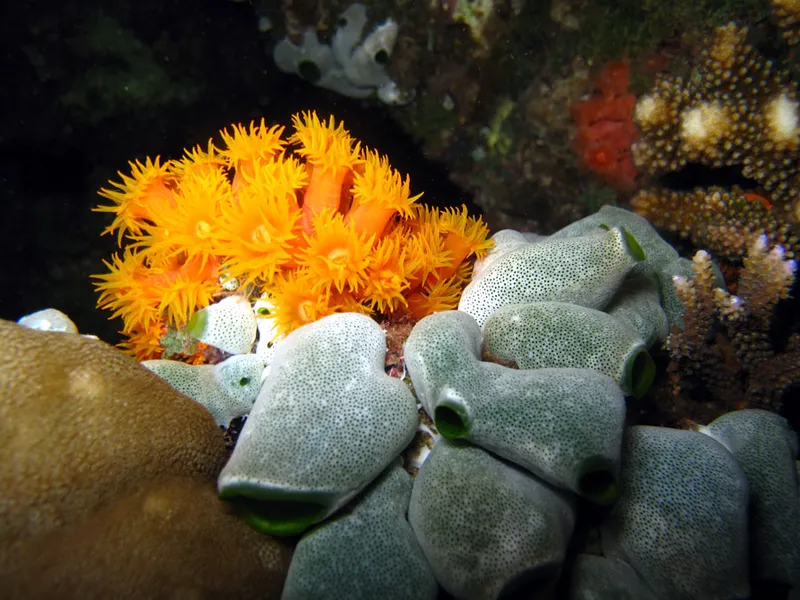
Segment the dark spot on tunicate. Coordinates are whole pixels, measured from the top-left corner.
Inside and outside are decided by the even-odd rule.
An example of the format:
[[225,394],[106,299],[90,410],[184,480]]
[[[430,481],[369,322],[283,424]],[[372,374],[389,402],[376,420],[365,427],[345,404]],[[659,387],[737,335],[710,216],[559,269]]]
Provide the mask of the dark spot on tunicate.
[[313,61],[305,60],[299,63],[297,68],[298,74],[301,78],[313,84],[317,83],[321,78],[321,70]]
[[258,314],[263,316],[267,316],[271,314],[268,308],[264,307],[261,307],[256,310]]
[[246,377],[242,377],[239,382],[239,385],[243,387],[249,384],[251,379],[252,378]]
[[389,54],[384,48],[376,52],[373,58],[376,63],[380,65],[386,65],[389,60]]

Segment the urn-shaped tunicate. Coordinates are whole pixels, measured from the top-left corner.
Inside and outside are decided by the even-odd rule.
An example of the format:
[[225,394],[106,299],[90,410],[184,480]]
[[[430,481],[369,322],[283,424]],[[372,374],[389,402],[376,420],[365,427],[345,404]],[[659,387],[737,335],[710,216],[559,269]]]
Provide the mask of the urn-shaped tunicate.
[[529,470],[555,486],[570,489],[596,502],[605,503],[615,500],[617,494],[616,481],[619,469],[619,455],[625,412],[624,395],[614,380],[604,374],[587,369],[555,369],[519,370],[479,361],[480,330],[474,319],[460,311],[446,311],[425,317],[414,327],[405,345],[406,364],[417,394],[426,410],[433,418],[438,431],[445,437],[466,439]]
[[[332,89],[337,89],[329,83],[341,81],[348,85],[345,78],[330,46],[320,43],[315,28],[309,27],[304,30],[299,44],[295,44],[291,39],[285,38],[277,42],[273,49],[273,58],[278,68],[283,72],[296,74],[312,84]],[[364,90],[364,97],[369,95],[369,90]]]
[[657,596],[651,591],[630,566],[623,562],[595,555],[581,554],[576,557],[569,579],[570,584],[569,595],[569,600],[657,600]]
[[507,304],[547,301],[561,301],[601,309],[607,304],[631,268],[646,257],[634,235],[619,227],[605,231],[598,228],[597,232],[580,237],[546,240],[520,246],[506,253],[470,282],[463,292],[459,304],[459,309],[473,316],[481,327],[496,309]]
[[605,309],[606,312],[631,327],[640,337],[648,348],[665,340],[669,332],[669,322],[665,311],[661,303],[659,283],[653,275],[641,275],[627,278],[618,290],[611,302]]
[[594,309],[562,302],[539,302],[535,303],[506,305],[496,310],[489,318],[483,328],[484,346],[489,354],[504,364],[511,362],[521,369],[570,368],[591,369],[612,377],[625,393],[640,398],[650,388],[655,374],[655,365],[642,340],[629,326],[610,315]]
[[244,296],[234,295],[225,298],[194,313],[186,328],[187,332],[200,341],[232,354],[245,354],[250,352],[255,341],[257,329],[257,322],[250,303]]
[[635,266],[632,270],[632,275],[636,275],[654,272],[664,264],[678,257],[678,252],[668,243],[662,239],[647,219],[631,211],[609,205],[605,205],[598,211],[572,223],[551,235],[551,239],[556,239],[583,236],[601,227],[623,227],[635,237],[646,254],[646,260]]
[[278,535],[293,535],[326,518],[350,500],[375,478],[412,440],[419,420],[414,396],[403,382],[384,374],[385,333],[375,321],[362,314],[340,312],[299,328],[282,340],[273,357],[272,369],[241,433],[233,453],[217,482],[222,498],[236,500],[249,522],[261,531]]
[[633,274],[650,273],[659,266],[678,257],[678,251],[666,242],[662,238],[648,220],[632,211],[607,204],[596,212],[570,224],[551,235],[551,239],[568,238],[586,235],[599,227],[623,227],[633,235],[639,243],[648,259],[633,268]]
[[247,415],[250,411],[259,393],[264,367],[263,359],[255,355],[245,354],[230,357],[224,361],[215,365],[191,365],[177,361],[160,359],[143,361],[143,365],[164,379],[174,388],[206,407],[220,427],[227,427],[232,419]]
[[428,562],[406,518],[412,485],[409,475],[397,463],[388,468],[378,479],[348,506],[348,510],[306,533],[296,546],[282,594],[282,600],[333,600],[352,599],[433,600],[437,597],[438,587]]
[[776,581],[796,587],[800,586],[800,502],[794,459],[797,454],[797,434],[790,430],[787,420],[776,413],[763,410],[751,409],[727,413],[699,430],[723,444],[736,458],[744,470],[751,490],[752,554],[756,576],[760,579]]
[[634,426],[627,430],[623,444],[622,467],[620,483],[621,495],[602,531],[604,553],[607,557],[627,562],[659,597],[667,600],[720,600],[749,598],[748,559],[748,486],[744,472],[732,454],[710,437],[697,432],[647,426]]
[[409,520],[439,583],[455,597],[470,600],[487,600],[507,596],[516,591],[525,592],[548,587],[557,579],[574,523],[574,515],[570,500],[530,474],[476,447],[461,442],[442,439],[437,443],[415,478],[409,509]]

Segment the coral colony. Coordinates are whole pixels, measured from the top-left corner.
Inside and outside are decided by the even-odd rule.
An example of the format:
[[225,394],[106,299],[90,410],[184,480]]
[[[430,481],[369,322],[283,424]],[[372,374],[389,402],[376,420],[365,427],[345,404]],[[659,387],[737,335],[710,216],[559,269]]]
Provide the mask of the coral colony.
[[633,144],[632,153],[637,168],[650,175],[658,176],[679,170],[691,162],[710,168],[728,167],[737,169],[757,187],[751,189],[710,187],[678,192],[662,188],[646,189],[637,193],[631,201],[632,207],[656,225],[690,238],[696,245],[726,256],[739,258],[746,254],[750,240],[761,232],[765,233],[769,246],[780,244],[791,258],[800,247],[791,225],[800,221],[800,122],[796,87],[787,74],[779,71],[746,42],[747,29],[732,23],[716,30],[701,54],[696,67],[696,75],[688,79],[675,76],[661,76],[651,92],[640,97],[632,117],[642,132],[642,138]]
[[[489,245],[486,226],[462,209],[434,210],[418,202],[420,194],[411,195],[409,179],[392,169],[385,157],[356,143],[339,122],[320,120],[313,112],[294,116],[294,134],[284,139],[283,127],[252,124],[247,128],[238,124],[221,132],[222,147],[193,148],[181,160],[131,162],[131,172],[100,194],[113,202],[96,209],[115,215],[105,233],[115,233],[123,250],[107,264],[109,273],[96,275],[100,306],[123,318],[126,347],[139,359],[160,358],[173,335],[188,327],[195,331],[206,322],[205,312],[189,321],[197,312],[231,294],[257,302],[259,319],[269,321],[271,337],[284,336],[300,326],[337,312],[409,316],[415,320],[435,311],[454,308],[470,273],[469,259],[482,256]],[[201,350],[187,362],[205,362]]]

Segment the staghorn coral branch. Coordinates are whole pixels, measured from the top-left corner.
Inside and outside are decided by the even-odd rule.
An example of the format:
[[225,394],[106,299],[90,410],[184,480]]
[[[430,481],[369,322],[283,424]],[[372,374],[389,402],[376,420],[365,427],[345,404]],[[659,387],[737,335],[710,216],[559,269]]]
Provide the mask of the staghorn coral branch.
[[676,292],[684,305],[683,326],[674,328],[667,341],[672,360],[670,370],[677,380],[675,394],[691,389],[699,382],[725,410],[750,406],[778,407],[783,391],[800,380],[800,336],[794,335],[783,352],[775,348],[771,337],[775,308],[780,301],[787,298],[795,277],[796,262],[786,258],[782,247],[769,248],[766,236],[762,235],[754,238],[748,245],[748,251],[740,276],[737,296],[715,286],[711,259],[706,251],[698,251],[693,260],[694,279],[675,277]]

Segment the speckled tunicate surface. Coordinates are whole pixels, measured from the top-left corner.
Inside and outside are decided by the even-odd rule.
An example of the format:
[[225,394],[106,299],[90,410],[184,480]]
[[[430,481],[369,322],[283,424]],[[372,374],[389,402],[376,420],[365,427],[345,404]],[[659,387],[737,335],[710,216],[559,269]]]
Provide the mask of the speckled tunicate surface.
[[791,430],[785,418],[773,412],[755,409],[747,409],[727,413],[699,430],[723,444],[737,459],[745,472],[751,490],[752,552],[756,575],[761,578],[781,582],[795,587],[800,586],[800,500],[794,460],[797,454],[797,434]]
[[530,470],[552,484],[589,496],[582,484],[582,478],[590,473],[605,472],[614,480],[618,477],[620,449],[625,413],[624,395],[612,379],[605,375],[588,369],[547,369],[520,371],[487,363],[485,375],[492,385],[473,407],[474,423],[467,439]]
[[652,273],[663,265],[678,257],[678,252],[668,243],[662,239],[650,223],[644,218],[631,211],[609,205],[605,205],[598,211],[572,223],[551,235],[549,239],[562,239],[586,235],[602,226],[611,227],[623,227],[635,237],[645,251],[646,259],[633,268],[631,274],[636,275],[647,273]]
[[215,365],[191,365],[173,360],[155,360],[143,361],[142,364],[165,380],[173,387],[202,405],[211,413],[218,425],[225,427],[235,418],[247,415],[251,409],[259,393],[261,386],[261,377],[264,370],[263,360],[259,356],[252,354],[244,354],[231,357]]
[[637,333],[648,348],[665,340],[669,332],[669,322],[665,311],[661,303],[660,290],[657,279],[650,275],[642,275],[626,279],[618,290],[611,302],[606,308],[606,312],[625,323]]
[[435,406],[442,397],[451,396],[471,398],[482,392],[481,365],[479,361],[482,339],[481,329],[471,316],[461,311],[444,311],[424,318],[415,325],[406,341],[404,351],[406,367],[413,382],[416,395],[428,414],[433,418]]
[[371,600],[375,599],[410,600],[434,600],[437,596],[438,586],[425,556],[406,518],[412,487],[411,479],[398,462],[391,466],[360,496],[354,499],[352,509],[321,525],[305,535],[296,546],[283,591],[282,600]]
[[[537,241],[545,240],[547,236],[537,236],[537,234],[527,233],[520,232],[512,229],[503,229],[493,234],[490,239],[494,244],[483,258],[475,261],[473,272],[473,278],[478,276],[486,270],[500,258],[510,251],[523,245]],[[534,235],[534,239],[530,238]]]
[[219,492],[226,498],[242,496],[295,501],[309,501],[324,508],[317,521],[327,517],[352,498],[381,472],[412,441],[418,422],[416,400],[404,382],[384,374],[385,333],[375,321],[363,314],[342,313],[329,316],[295,330],[281,342],[275,353],[271,371],[241,433],[234,451],[218,480]]
[[534,589],[554,581],[557,577],[574,524],[573,507],[566,497],[524,471],[474,446],[442,439],[434,447],[415,479],[409,510],[409,520],[439,582],[446,590],[458,598],[477,600],[498,598],[510,582]]
[[529,470],[556,486],[581,491],[581,477],[590,472],[603,471],[615,479],[619,468],[619,451],[625,414],[624,394],[610,377],[589,369],[554,369],[520,370],[478,361],[478,348],[481,332],[473,318],[460,311],[448,311],[429,316],[416,324],[405,345],[406,364],[417,394],[428,412],[437,422],[437,409],[445,407],[459,414],[466,425],[464,438]]
[[257,329],[257,322],[250,303],[244,296],[231,295],[194,313],[187,327],[187,331],[198,340],[232,354],[244,354],[250,352],[255,341]]
[[[647,258],[631,270],[631,276],[651,274],[658,278],[664,308],[669,319],[669,324],[681,326],[682,305],[675,294],[672,279],[676,275],[693,276],[690,260],[680,258],[678,252],[668,243],[660,237],[649,221],[633,212],[616,207],[605,205],[597,212],[571,224],[552,235],[551,239],[566,238],[583,235],[602,225],[624,227],[634,235],[646,253]],[[719,281],[721,287],[724,287],[724,281],[720,276]]]
[[630,566],[623,562],[606,558],[602,556],[586,554],[581,554],[576,557],[569,579],[570,583],[569,600],[657,600],[657,598]]
[[628,562],[660,598],[672,600],[725,600],[749,597],[748,562],[748,487],[744,472],[734,457],[720,443],[698,432],[648,426],[635,426],[627,429],[623,445],[620,498],[602,530],[604,552],[607,557]]
[[496,310],[483,326],[484,344],[490,355],[505,361],[513,361],[519,369],[570,368],[592,369],[609,376],[629,395],[633,390],[633,365],[639,355],[648,352],[640,337],[628,326],[611,315],[589,308],[562,302],[539,302],[535,303],[506,305]]
[[616,290],[629,271],[639,260],[632,251],[621,229],[614,228],[607,231],[599,230],[581,237],[554,239],[523,245],[509,251],[472,280],[463,291],[458,308],[474,317],[481,327],[494,310],[506,304],[551,301],[569,302],[601,310],[611,299]]

